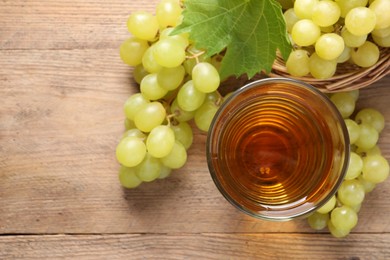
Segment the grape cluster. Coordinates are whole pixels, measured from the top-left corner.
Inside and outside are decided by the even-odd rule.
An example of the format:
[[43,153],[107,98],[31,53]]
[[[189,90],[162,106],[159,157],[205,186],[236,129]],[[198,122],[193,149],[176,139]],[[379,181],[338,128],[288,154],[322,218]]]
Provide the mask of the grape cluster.
[[[390,0],[320,0],[295,0],[284,13],[287,30],[295,47],[286,61],[286,67],[287,71],[290,75],[300,77],[310,75],[315,78],[322,79],[326,79],[331,77],[335,74],[338,64],[348,62],[364,68],[372,66],[377,63],[380,57],[380,50],[378,46],[383,47],[390,47]],[[287,8],[285,1],[282,1]]]
[[120,56],[124,63],[134,67],[134,79],[140,86],[140,92],[130,96],[124,104],[125,122],[126,131],[116,148],[116,156],[121,166],[119,173],[119,178],[122,185],[127,188],[135,188],[143,182],[150,182],[159,178],[165,178],[170,174],[171,170],[180,168],[187,162],[187,151],[193,142],[193,133],[189,121],[193,120],[196,126],[203,131],[208,131],[212,120],[219,106],[223,99],[217,90],[220,84],[220,79],[218,71],[219,60],[206,57],[204,51],[198,50],[190,43],[186,34],[170,34],[181,21],[182,6],[180,0],[161,0],[156,7],[156,15],[140,11],[132,13],[128,19],[127,26],[131,36],[120,45]]
[[320,230],[327,227],[333,236],[338,237],[342,237],[347,236],[356,225],[358,220],[358,213],[366,194],[372,191],[378,183],[385,181],[389,175],[389,163],[382,155],[377,143],[379,136],[385,125],[383,114],[372,108],[364,108],[354,114],[355,108],[355,104],[358,98],[359,90],[349,92],[340,92],[331,95],[331,99],[338,109],[343,117],[348,130],[350,140],[351,148],[350,160],[345,177],[337,192],[325,205],[320,208],[313,214],[308,217],[308,223],[313,229]]

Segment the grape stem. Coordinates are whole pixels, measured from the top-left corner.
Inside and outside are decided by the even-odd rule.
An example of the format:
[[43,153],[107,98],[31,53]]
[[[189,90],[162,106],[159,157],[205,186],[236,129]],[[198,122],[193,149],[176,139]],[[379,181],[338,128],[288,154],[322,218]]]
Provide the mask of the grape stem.
[[202,52],[196,53],[197,54],[191,52],[191,51],[188,52],[192,55],[190,56],[186,56],[186,59],[195,59],[197,64],[198,62],[199,64],[199,57],[205,53],[205,51],[200,51]]

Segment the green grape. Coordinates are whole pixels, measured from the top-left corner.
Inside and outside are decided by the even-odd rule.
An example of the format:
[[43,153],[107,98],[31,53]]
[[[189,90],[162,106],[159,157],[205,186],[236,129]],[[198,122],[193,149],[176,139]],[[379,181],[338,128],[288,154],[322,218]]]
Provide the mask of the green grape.
[[149,45],[147,41],[139,39],[134,37],[130,37],[130,38],[124,41],[120,46],[120,57],[124,63],[125,63],[131,66],[135,66],[141,64],[142,62],[142,58],[145,52],[149,47]]
[[157,74],[157,80],[159,85],[163,88],[169,91],[174,90],[179,87],[183,80],[185,75],[185,71],[184,67],[180,65],[180,66],[172,68],[162,68]]
[[380,37],[375,35],[372,35],[372,37],[375,43],[380,46],[383,47],[390,47],[390,35],[384,37]]
[[343,118],[347,118],[354,112],[355,108],[355,103],[356,103],[353,97],[346,92],[340,92],[336,93],[331,96],[331,100],[335,105],[339,111]]
[[376,16],[376,20],[375,29],[383,29],[389,27],[390,27],[390,1],[388,0],[375,0],[369,5],[369,9],[373,11],[374,12]]
[[123,166],[121,166],[119,170],[119,180],[122,186],[129,189],[138,187],[142,182],[143,181],[139,179],[136,174],[135,168],[131,168]]
[[160,1],[156,8],[156,16],[160,27],[175,26],[177,25],[177,22],[182,12],[182,9],[178,0],[163,0],[161,1]]
[[344,121],[347,128],[350,141],[350,144],[354,144],[357,140],[360,134],[360,128],[358,124],[354,121],[348,118],[349,119],[345,119]]
[[310,19],[312,18],[312,14],[315,7],[318,3],[320,1],[316,0],[295,0],[294,5],[294,10],[297,16],[301,19]]
[[379,147],[376,144],[375,146],[369,149],[357,148],[356,153],[362,157],[370,156],[375,155],[381,155],[381,151]]
[[363,157],[363,162],[362,177],[367,181],[375,184],[380,183],[384,181],[388,178],[389,174],[389,164],[387,160],[381,155],[374,155],[370,156],[366,156],[364,159]]
[[372,36],[375,36],[383,38],[389,36],[390,36],[390,26],[382,29],[374,29],[371,33]]
[[128,130],[122,135],[122,139],[123,138],[131,136],[139,138],[142,140],[145,140],[146,139],[146,135],[143,132],[136,128],[133,128]]
[[294,8],[291,8],[287,10],[283,13],[286,24],[286,27],[288,32],[291,33],[292,29],[294,25],[299,19],[297,15],[295,13]]
[[343,38],[335,33],[325,33],[319,37],[315,44],[315,50],[318,56],[323,59],[328,60],[334,60],[340,56],[344,49],[344,42]]
[[361,157],[356,153],[355,152],[351,152],[350,154],[350,158],[348,168],[345,177],[346,180],[351,180],[356,178],[361,174],[363,166],[363,161]]
[[135,81],[139,84],[140,84],[143,78],[148,74],[149,74],[149,72],[145,70],[145,69],[142,64],[140,64],[136,66],[133,71],[133,76]]
[[336,207],[331,213],[330,220],[335,228],[339,230],[350,230],[354,228],[356,226],[358,219],[357,213],[352,209],[346,205],[342,205],[344,206]]
[[162,66],[157,63],[153,55],[153,53],[154,45],[153,45],[146,50],[142,59],[142,64],[145,70],[150,73],[157,73],[160,69],[161,71]]
[[316,211],[321,214],[325,214],[330,212],[335,208],[337,200],[336,201],[336,197],[335,195],[333,196],[321,207]]
[[201,107],[196,110],[194,120],[197,127],[201,130],[207,132],[209,129],[212,121],[218,109],[218,107],[214,102],[208,101],[209,102],[204,102]]
[[291,52],[286,62],[286,68],[288,73],[293,76],[297,76],[300,77],[308,75],[310,71],[309,68],[309,55],[307,51],[305,50],[298,49]]
[[167,89],[161,87],[158,83],[157,79],[157,75],[156,73],[152,73],[145,76],[141,82],[140,86],[140,90],[142,94],[146,99],[151,100],[157,100],[162,98],[168,93]]
[[350,61],[351,55],[351,48],[347,46],[344,46],[344,49],[342,53],[337,57],[336,62],[339,63],[343,63],[348,61],[349,59]]
[[363,123],[364,124],[368,124],[375,128],[378,132],[379,133],[384,129],[385,125],[385,120],[383,115],[378,111],[372,108],[364,108],[357,113],[355,117],[355,121],[359,124]]
[[326,0],[322,0],[324,1],[320,1],[315,5],[314,6],[312,16],[312,18],[313,22],[319,26],[330,26],[334,24],[338,21],[340,17],[341,11],[338,5],[334,1]]
[[180,122],[185,122],[190,120],[194,117],[195,113],[195,111],[186,111],[180,108],[177,101],[177,97],[172,103],[170,109],[172,115],[173,113],[175,120],[176,120]]
[[222,98],[218,91],[213,91],[215,92],[207,93],[206,95],[205,102],[208,101],[216,103],[216,104],[221,101],[220,99]]
[[379,48],[373,43],[369,41],[366,41],[366,42],[355,50],[352,50],[351,55],[352,61],[357,65],[361,67],[368,67],[372,66],[377,63],[378,59],[379,61],[380,53]]
[[167,178],[171,173],[172,171],[173,170],[169,168],[164,165],[161,164],[160,175],[159,174],[158,179],[163,179]]
[[335,1],[338,5],[340,7],[341,13],[341,17],[344,18],[346,17],[347,13],[351,10],[356,7],[364,7],[367,5],[368,1],[369,0],[335,0]]
[[175,140],[175,136],[173,130],[168,126],[164,125],[160,125],[156,127],[149,133],[149,134],[146,141],[146,146],[148,153],[154,157],[158,158],[162,158],[170,153],[174,146]]
[[125,166],[129,167],[133,167],[137,165],[144,159],[146,152],[146,147],[144,143],[140,138],[132,136],[128,137],[122,138],[116,148],[116,157],[119,163],[120,163]]
[[355,144],[358,148],[367,149],[367,150],[373,148],[376,144],[379,138],[379,135],[375,128],[370,125],[366,124],[360,124],[360,132],[359,137],[356,141]]
[[359,97],[359,89],[356,89],[354,90],[346,92],[353,97],[355,101],[357,101]]
[[171,68],[180,66],[184,61],[185,59],[185,50],[181,45],[181,44],[173,39],[167,38],[163,38],[165,39],[160,39],[154,46],[152,53],[154,58],[158,64],[164,67]]
[[192,72],[192,76],[193,84],[197,90],[198,90],[204,93],[208,93],[216,91],[219,86],[220,83],[220,79],[219,74],[217,70],[214,66],[207,62],[199,62],[199,63],[195,65]]
[[365,195],[365,191],[363,186],[359,181],[355,179],[350,179],[352,180],[344,180],[340,186],[337,193],[337,196],[340,202],[348,206],[353,206],[362,203],[364,199]]
[[357,7],[352,9],[347,13],[347,14],[345,18],[345,26],[349,32],[353,34],[358,36],[362,35],[366,35],[372,31],[375,27],[376,21],[376,17],[375,12],[370,9],[366,7]]
[[174,144],[172,149],[170,153],[161,159],[162,164],[172,169],[178,169],[184,166],[184,165],[187,160],[187,153],[185,148],[180,142],[176,141]]
[[344,27],[341,32],[341,35],[344,41],[345,45],[352,48],[359,47],[365,43],[367,39],[368,34],[359,35],[355,35],[348,31],[347,28]]
[[310,56],[309,61],[309,66],[310,74],[315,78],[320,79],[324,79],[332,77],[335,73],[336,72],[337,64],[336,60],[325,60],[321,58],[315,53],[314,53]]
[[184,33],[180,34],[170,35],[174,29],[173,27],[167,27],[169,28],[165,28],[160,34],[160,39],[162,39],[167,38],[172,39],[180,44],[183,48],[187,48],[187,47],[189,44],[188,33]]
[[156,17],[149,13],[141,11],[139,11],[131,14],[127,22],[127,26],[130,33],[137,37],[137,38],[149,41],[153,40],[156,36],[159,28],[159,25]]
[[376,186],[376,184],[368,181],[364,179],[362,174],[360,174],[358,178],[357,178],[362,185],[366,194],[372,191]]
[[193,58],[189,58],[185,60],[184,64],[183,64],[186,71],[189,75],[192,75],[192,72],[194,67],[197,63],[198,62],[210,62],[210,59],[203,50],[198,49],[194,46],[192,45],[188,47],[187,52],[191,54],[192,55],[197,57],[197,59]]
[[176,125],[172,125],[171,127],[175,135],[175,140],[179,141],[185,148],[185,149],[189,149],[193,142],[193,132],[191,126],[186,122],[178,122],[180,123]]
[[144,132],[149,132],[154,128],[162,124],[162,123],[165,119],[166,115],[166,113],[165,109],[161,103],[155,101],[150,103],[146,104],[139,109],[135,115],[134,120],[135,124],[137,128]]
[[124,105],[124,112],[127,118],[131,120],[134,120],[135,114],[141,109],[143,105],[150,103],[150,101],[144,97],[141,93],[137,93],[132,95],[126,100],[126,101]]
[[309,46],[314,44],[320,36],[321,35],[321,31],[319,27],[310,20],[308,19],[304,19],[297,21],[294,25],[291,34],[292,39],[297,45],[302,46]]
[[127,118],[125,118],[124,123],[125,128],[126,130],[134,128],[136,128],[134,121]]
[[315,212],[307,218],[309,226],[314,229],[316,230],[320,230],[325,228],[327,225],[328,220],[329,222],[329,214],[321,214],[317,212]]
[[329,230],[332,235],[333,236],[337,238],[341,238],[345,237],[349,234],[351,230],[349,229],[339,229],[335,227],[332,223],[332,221],[328,221],[327,225]]
[[159,159],[152,156],[148,153],[146,153],[146,155],[144,159],[136,168],[136,174],[139,179],[145,182],[149,182],[153,181],[159,177],[160,175],[161,167],[162,165]]
[[182,110],[189,111],[194,111],[200,107],[203,103],[205,99],[206,94],[196,89],[194,85],[192,80],[190,80],[185,83],[180,89],[177,95],[177,101],[179,106]]

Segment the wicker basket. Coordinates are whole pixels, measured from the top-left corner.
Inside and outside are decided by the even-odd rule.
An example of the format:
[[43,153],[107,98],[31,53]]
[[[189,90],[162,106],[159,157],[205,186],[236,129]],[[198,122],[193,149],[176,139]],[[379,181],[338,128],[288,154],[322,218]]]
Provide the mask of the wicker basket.
[[362,68],[347,62],[342,64],[339,64],[335,75],[328,79],[316,79],[310,76],[300,77],[296,77],[292,76],[287,73],[284,61],[279,57],[276,59],[271,72],[267,74],[261,73],[256,74],[253,78],[249,79],[244,75],[238,78],[232,77],[222,82],[222,87],[221,91],[223,95],[240,87],[252,81],[263,78],[270,77],[282,77],[291,78],[303,81],[316,87],[324,92],[334,92],[345,91],[363,88],[377,81],[390,73],[390,48],[381,48],[379,61],[374,66],[367,68]]
[[381,48],[379,61],[374,66],[367,68],[362,68],[347,62],[345,63],[339,64],[335,75],[328,79],[316,79],[310,76],[300,77],[296,77],[292,76],[287,73],[284,61],[278,57],[274,63],[272,72],[268,75],[271,77],[286,77],[301,80],[312,85],[325,92],[347,91],[366,87],[390,73],[390,48]]

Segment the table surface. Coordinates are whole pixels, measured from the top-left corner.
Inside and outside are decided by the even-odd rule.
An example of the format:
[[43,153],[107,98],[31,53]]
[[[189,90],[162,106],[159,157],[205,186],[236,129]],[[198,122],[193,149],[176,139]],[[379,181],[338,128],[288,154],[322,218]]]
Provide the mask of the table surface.
[[[118,46],[127,37],[126,20],[131,11],[142,9],[152,11],[157,1],[49,0],[41,1],[5,0],[0,3],[0,259],[32,258],[47,259],[65,258],[90,259],[124,258],[129,259],[252,259],[256,258],[361,259],[390,259],[390,181],[381,184],[367,197],[359,214],[359,223],[350,235],[343,239],[332,238],[327,231],[314,232],[304,220],[276,223],[254,219],[239,212],[222,197],[211,180],[205,160],[205,134],[195,131],[195,140],[185,167],[175,172],[167,179],[143,185],[133,190],[122,190],[117,178],[118,164],[115,158],[115,148],[124,129],[122,106],[127,97],[138,90],[131,78],[131,69],[122,63],[118,54]],[[372,107],[381,111],[386,119],[386,128],[381,134],[379,145],[385,157],[390,160],[390,76],[361,91],[358,107]]]

